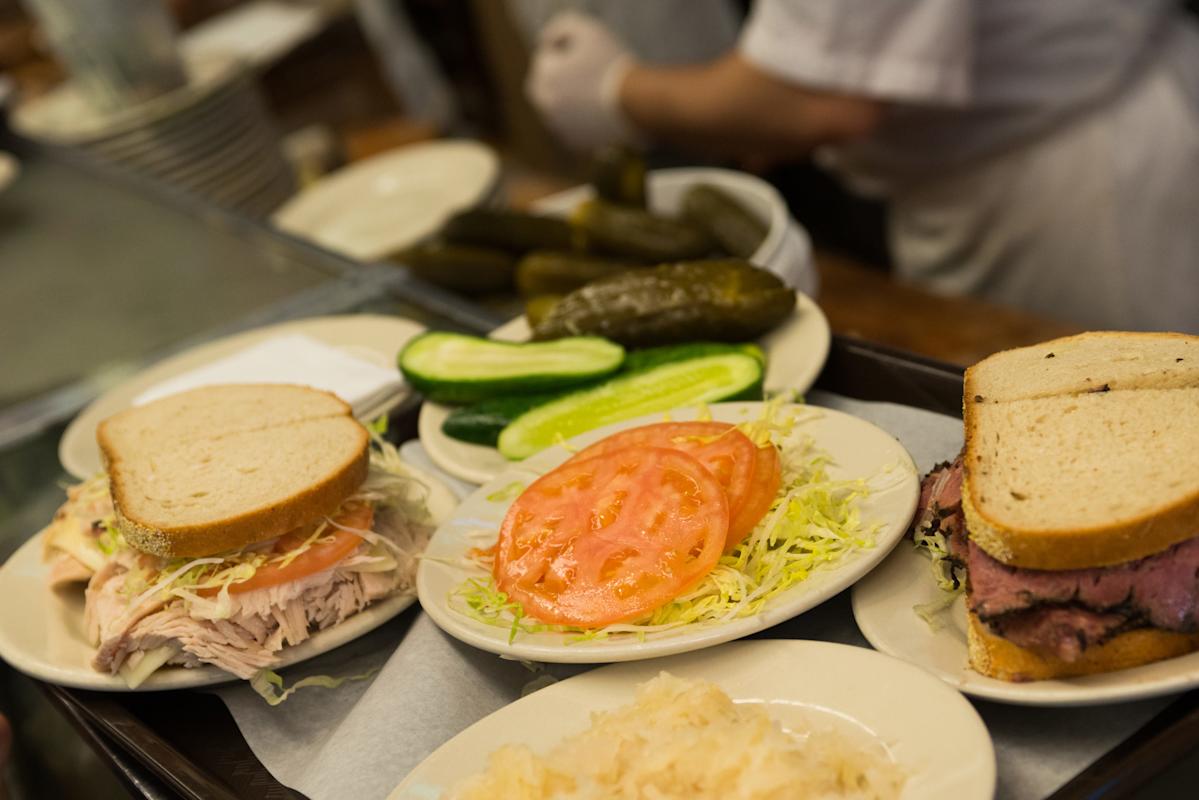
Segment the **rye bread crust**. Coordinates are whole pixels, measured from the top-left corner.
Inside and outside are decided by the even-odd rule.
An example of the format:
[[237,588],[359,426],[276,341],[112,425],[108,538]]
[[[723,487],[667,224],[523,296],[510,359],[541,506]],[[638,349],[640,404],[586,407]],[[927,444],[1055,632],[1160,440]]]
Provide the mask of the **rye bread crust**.
[[[1118,380],[1109,382],[1112,390],[1144,388],[1155,384],[1159,389],[1185,385],[1194,386],[1197,366],[1194,362],[1199,355],[1199,336],[1181,333],[1165,332],[1090,331],[995,353],[967,368],[964,373],[963,386],[964,412],[968,412],[970,404],[999,402],[984,384],[988,368],[997,361],[1007,358],[1032,359],[1032,363],[1054,364],[1056,355],[1075,346],[1096,343],[1153,343],[1168,342],[1181,348],[1178,352],[1190,357],[1192,361],[1174,378],[1156,375],[1148,379],[1141,375],[1134,380]],[[1021,397],[1042,397],[1084,392],[1095,389],[1093,385],[1075,387],[1073,391],[1060,390],[1028,393],[1022,393]]]
[[[1174,504],[1137,518],[1110,524],[1067,531],[1055,530],[1017,529],[1005,526],[979,508],[970,485],[970,470],[966,467],[963,482],[962,503],[970,538],[997,561],[1012,566],[1049,570],[1061,570],[1111,566],[1147,557],[1199,535],[1199,490]],[[971,454],[967,445],[967,462]]]
[[322,480],[301,492],[271,505],[245,511],[236,516],[206,524],[156,527],[127,515],[121,510],[125,489],[117,474],[110,474],[111,490],[117,526],[131,546],[144,552],[163,557],[206,557],[276,537],[296,528],[314,523],[332,512],[363,483],[369,467],[369,436],[362,430],[362,447],[356,455]]
[[1089,646],[1076,661],[1066,662],[1052,656],[1043,656],[992,633],[975,614],[968,612],[967,636],[971,667],[981,674],[1001,680],[1017,682],[1064,678],[1116,671],[1183,655],[1199,650],[1199,634],[1185,634],[1149,628],[1127,631],[1102,644]]

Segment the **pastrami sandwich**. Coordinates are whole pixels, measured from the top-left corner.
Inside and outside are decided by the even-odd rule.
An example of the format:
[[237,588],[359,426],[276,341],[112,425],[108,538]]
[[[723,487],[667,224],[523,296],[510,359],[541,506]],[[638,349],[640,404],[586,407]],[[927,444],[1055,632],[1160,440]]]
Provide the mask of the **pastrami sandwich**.
[[330,393],[292,385],[230,385],[196,389],[119,413],[100,424],[97,435],[107,472],[68,490],[68,498],[44,533],[52,585],[86,581],[85,629],[97,650],[92,666],[138,684],[161,665],[197,666],[209,663],[247,680],[278,663],[280,652],[398,592],[412,591],[416,556],[423,549],[431,529],[423,485],[400,462],[393,447],[377,439],[351,417],[349,406]]
[[916,540],[933,550],[945,584],[965,583],[971,667],[986,675],[1006,680],[1061,678],[1126,668],[1199,650],[1199,336],[1109,332],[1083,334],[997,354],[966,370],[964,397],[965,448],[955,463],[939,465],[924,481],[914,531]]

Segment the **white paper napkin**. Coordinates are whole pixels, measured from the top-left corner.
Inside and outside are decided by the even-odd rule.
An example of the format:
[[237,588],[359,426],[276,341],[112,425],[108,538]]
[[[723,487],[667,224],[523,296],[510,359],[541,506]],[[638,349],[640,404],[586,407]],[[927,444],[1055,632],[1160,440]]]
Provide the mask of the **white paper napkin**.
[[136,397],[132,404],[141,405],[166,396],[208,385],[232,383],[287,383],[307,385],[335,393],[352,406],[356,415],[367,413],[401,390],[402,379],[397,369],[378,365],[303,334],[290,334],[270,338],[224,358],[156,384]]
[[[302,690],[280,707],[270,708],[246,686],[236,685],[217,690],[255,754],[277,779],[315,800],[383,800],[410,770],[440,745],[476,721],[519,698],[538,675],[520,663],[499,658],[451,639],[415,608],[371,636],[284,671],[288,683],[310,674],[351,675],[377,666],[381,670],[370,684],[350,683],[332,691]],[[1044,798],[1148,721],[1170,701],[1164,698],[1093,708],[1029,708],[974,702],[995,742],[999,772],[998,800]],[[868,403],[814,391],[807,401],[860,416],[886,430],[906,446],[921,472],[956,455],[962,444],[962,422],[951,417],[889,403]],[[853,620],[848,590],[820,606],[752,638],[814,639],[869,647]],[[543,673],[561,679],[585,670],[586,666],[544,665]],[[408,444],[404,450],[417,453],[419,445]]]

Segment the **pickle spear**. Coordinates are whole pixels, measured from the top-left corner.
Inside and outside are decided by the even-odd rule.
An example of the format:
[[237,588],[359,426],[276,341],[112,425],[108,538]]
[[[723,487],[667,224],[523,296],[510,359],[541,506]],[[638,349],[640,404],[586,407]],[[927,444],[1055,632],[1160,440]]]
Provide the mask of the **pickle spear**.
[[570,218],[579,232],[586,250],[657,263],[695,259],[711,254],[717,247],[716,243],[705,231],[685,222],[652,214],[646,211],[593,199],[580,204]]
[[441,237],[452,243],[496,248],[519,254],[535,249],[574,250],[574,233],[570,225],[562,219],[506,210],[488,209],[471,209],[454,214],[440,229]]
[[612,146],[602,150],[596,157],[593,171],[592,184],[597,196],[601,199],[609,202],[642,209],[647,208],[646,167],[644,159],[638,154],[626,146]]
[[416,245],[398,254],[394,259],[409,268],[412,273],[439,286],[468,294],[500,291],[512,288],[516,259],[505,251],[475,246],[450,244],[439,240],[430,240]]
[[522,296],[529,297],[544,294],[565,294],[597,279],[607,277],[641,266],[641,263],[598,256],[550,251],[534,251],[521,259],[516,268],[516,285]]
[[562,296],[557,294],[541,294],[530,297],[526,300],[525,311],[526,320],[530,326],[535,326],[546,317]]
[[696,184],[686,191],[683,198],[683,218],[706,231],[730,254],[742,258],[750,258],[758,249],[768,234],[768,225],[728,192],[709,184]]

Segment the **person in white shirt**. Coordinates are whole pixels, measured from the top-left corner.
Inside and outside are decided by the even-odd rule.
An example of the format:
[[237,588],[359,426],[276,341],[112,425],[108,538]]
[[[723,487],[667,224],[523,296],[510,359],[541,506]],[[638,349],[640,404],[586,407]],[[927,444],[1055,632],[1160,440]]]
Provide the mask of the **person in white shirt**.
[[589,17],[568,11],[543,28],[526,84],[531,99],[562,139],[583,150],[618,141],[657,141],[763,164],[813,154],[859,192],[886,198],[890,209],[888,239],[899,277],[947,294],[969,294],[1093,327],[1199,331],[1199,28],[1176,1],[1164,0],[758,0],[734,50],[709,63],[682,67],[656,67],[641,63],[607,29]]

